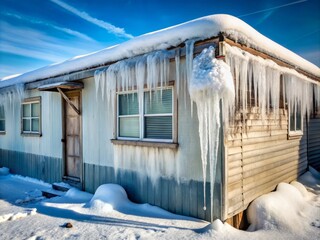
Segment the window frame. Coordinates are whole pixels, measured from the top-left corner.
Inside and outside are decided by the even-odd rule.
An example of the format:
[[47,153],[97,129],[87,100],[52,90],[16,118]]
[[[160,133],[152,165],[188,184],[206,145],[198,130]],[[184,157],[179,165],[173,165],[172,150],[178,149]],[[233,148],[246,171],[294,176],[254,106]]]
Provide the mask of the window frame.
[[[295,103],[294,106],[294,113],[293,113],[295,125],[294,123],[294,130],[291,129],[291,113],[292,109],[289,103],[288,110],[288,137],[290,138],[294,138],[299,137],[303,135],[303,128],[304,126],[303,119],[304,121],[303,116],[301,112],[301,108],[297,107],[297,106]],[[299,130],[297,130],[297,116],[298,111],[300,111],[300,115],[301,121],[300,119],[301,125],[301,129]]]
[[[42,136],[42,111],[41,96],[37,97],[35,97],[24,99],[24,100],[21,104],[21,115],[20,120],[21,118],[21,135],[28,136]],[[40,110],[39,111],[39,116],[37,117],[32,117],[32,104],[36,104],[34,103],[39,103]],[[32,119],[39,119],[39,131],[32,131]],[[30,117],[24,117],[23,114],[24,113],[23,110],[24,105],[30,105],[30,110],[31,114]],[[30,131],[25,131],[23,128],[23,120],[25,119],[30,119]]]
[[2,135],[6,134],[6,117],[5,106],[4,105],[0,105],[0,108],[3,108],[3,111],[4,115],[2,119],[0,115],[0,121],[3,121],[4,123],[4,130],[1,130],[0,128],[0,135]]
[[[176,95],[174,86],[166,86],[164,87],[158,87],[153,90],[144,89],[140,97],[137,90],[121,91],[116,93],[116,123],[115,125],[116,133],[115,135],[117,140],[120,140],[136,142],[147,142],[172,143],[177,143],[177,125],[176,127],[177,121],[176,112],[177,110]],[[172,93],[172,107],[171,105],[172,113],[146,114],[145,112],[144,106],[145,102],[144,98],[146,92],[149,92],[166,90],[170,89]],[[165,139],[145,138],[145,117],[158,117],[165,116],[171,116],[172,120],[172,135],[171,139]],[[138,96],[143,99],[138,99],[139,105],[139,113],[135,115],[131,115],[119,116],[119,96],[121,95],[132,94],[137,92]],[[123,137],[119,136],[120,131],[119,130],[119,119],[122,117],[129,117],[127,116],[134,117],[139,117],[139,138],[129,137]]]

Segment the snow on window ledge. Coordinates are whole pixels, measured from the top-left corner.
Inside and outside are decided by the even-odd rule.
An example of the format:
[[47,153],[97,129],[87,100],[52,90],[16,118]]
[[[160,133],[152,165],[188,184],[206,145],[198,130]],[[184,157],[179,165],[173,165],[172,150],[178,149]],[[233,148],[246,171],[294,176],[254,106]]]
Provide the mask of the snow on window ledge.
[[28,137],[42,137],[42,133],[34,132],[35,133],[31,132],[21,132],[21,136]]
[[116,145],[128,145],[132,146],[149,147],[166,148],[177,149],[179,145],[178,143],[157,142],[149,141],[131,140],[127,140],[111,139],[111,142]]
[[289,131],[288,136],[288,140],[290,140],[301,139],[303,135],[303,131],[302,130],[300,131]]

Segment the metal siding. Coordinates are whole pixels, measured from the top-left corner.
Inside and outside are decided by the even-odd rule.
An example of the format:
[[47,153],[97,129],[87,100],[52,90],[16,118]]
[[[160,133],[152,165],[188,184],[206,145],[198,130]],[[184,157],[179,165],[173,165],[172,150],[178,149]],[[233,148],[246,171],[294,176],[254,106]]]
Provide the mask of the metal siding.
[[[251,201],[260,196],[275,189],[278,183],[283,182],[289,182],[296,179],[300,175],[307,170],[306,157],[307,146],[306,133],[300,138],[288,140],[288,125],[286,112],[282,110],[281,114],[275,120],[273,115],[270,115],[265,122],[255,114],[249,115],[246,127],[239,126],[233,128],[234,132],[229,134],[226,139],[227,165],[227,210],[227,217],[231,217],[246,209]],[[306,132],[306,121],[304,127],[304,132]]]
[[[95,165],[85,163],[85,190],[92,193],[96,190],[98,184],[93,184],[94,177],[93,175],[98,171],[100,172],[100,184],[105,183],[115,183],[121,185],[126,191],[129,199],[134,202],[141,203],[148,203],[162,208],[175,213],[194,217],[210,221],[210,186],[208,182],[206,185],[206,192],[207,210],[203,211],[203,183],[199,181],[184,181],[179,183],[173,178],[169,178],[161,177],[154,185],[151,181],[151,178],[144,176],[132,171],[124,170],[119,170],[116,178],[112,177],[114,170],[112,167]],[[221,189],[220,184],[217,183],[215,187],[214,214],[215,215],[214,219],[220,217],[219,215],[221,211],[221,197],[220,193]],[[103,171],[106,175],[105,177],[101,175]],[[109,173],[112,176],[107,176]]]
[[0,165],[3,166],[8,167],[13,174],[18,174],[23,176],[27,176],[39,179],[49,183],[58,182],[62,180],[61,170],[60,170],[62,159],[58,158],[51,157],[38,155],[29,153],[26,153],[8,150],[0,149]]
[[310,119],[308,129],[308,154],[307,152],[308,161],[309,165],[320,171],[320,120],[319,118],[317,119]]

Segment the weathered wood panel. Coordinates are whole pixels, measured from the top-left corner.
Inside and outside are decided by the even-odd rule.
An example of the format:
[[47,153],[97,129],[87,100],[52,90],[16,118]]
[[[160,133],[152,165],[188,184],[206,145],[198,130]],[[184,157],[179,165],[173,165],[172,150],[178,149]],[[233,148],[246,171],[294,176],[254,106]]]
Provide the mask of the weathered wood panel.
[[13,174],[18,174],[23,176],[27,176],[39,179],[49,183],[58,182],[62,181],[62,158],[57,158],[21,152],[2,149],[0,149],[0,166],[8,167]]
[[307,157],[308,155],[308,161],[309,165],[320,171],[320,119],[318,118],[316,119],[310,119],[308,129],[308,152]]
[[[242,127],[240,122],[237,126],[232,128],[234,130],[227,136],[225,144],[227,153],[227,206],[227,217],[231,217],[245,210],[251,201],[260,196],[275,189],[278,183],[283,182],[289,182],[295,179],[307,169],[308,159],[307,145],[308,141],[305,133],[301,138],[288,140],[288,124],[286,112],[281,111],[281,114],[276,119],[271,115],[264,120],[260,119],[259,114],[249,114],[246,123],[246,127]],[[313,149],[316,144],[309,145],[309,150]],[[313,129],[319,129],[314,126]],[[304,124],[305,128],[306,133],[306,124]]]

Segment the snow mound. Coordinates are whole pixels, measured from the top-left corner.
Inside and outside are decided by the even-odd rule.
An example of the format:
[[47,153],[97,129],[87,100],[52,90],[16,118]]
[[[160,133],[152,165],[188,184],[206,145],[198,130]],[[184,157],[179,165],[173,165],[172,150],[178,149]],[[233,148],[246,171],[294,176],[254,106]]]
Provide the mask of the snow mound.
[[116,184],[106,184],[99,186],[91,200],[88,205],[88,207],[95,210],[99,210],[103,212],[109,212],[113,210],[119,210],[130,203],[127,196],[126,191],[120,186]]
[[280,183],[277,188],[276,191],[262,196],[258,198],[252,202],[248,209],[248,220],[251,225],[248,230],[252,231],[259,230],[273,230],[277,229],[280,230],[284,230],[292,232],[298,232],[304,229],[304,225],[311,221],[307,218],[305,222],[300,219],[306,217],[307,213],[310,209],[311,205],[307,202],[303,195],[307,191],[303,186],[296,183],[292,185],[285,183]]
[[70,198],[74,200],[77,200],[81,202],[86,202],[90,201],[91,197],[92,199],[92,194],[82,191],[79,190],[75,188],[73,188],[69,189],[65,194],[64,197]]
[[4,176],[9,174],[9,168],[3,167],[1,168],[0,169],[0,176]]
[[134,203],[129,200],[126,192],[122,186],[115,184],[105,184],[100,186],[99,186],[91,200],[86,206],[89,210],[89,212],[93,211],[93,212],[101,214],[105,213],[109,213],[113,211],[121,212],[121,213],[129,215],[158,218],[174,219],[191,220],[189,219],[196,220],[189,217],[177,215],[169,212],[161,208],[146,203],[144,204],[140,204]]
[[215,231],[221,231],[224,227],[224,225],[220,219],[216,219],[211,225],[211,229]]

